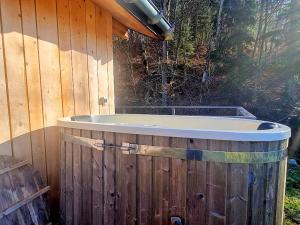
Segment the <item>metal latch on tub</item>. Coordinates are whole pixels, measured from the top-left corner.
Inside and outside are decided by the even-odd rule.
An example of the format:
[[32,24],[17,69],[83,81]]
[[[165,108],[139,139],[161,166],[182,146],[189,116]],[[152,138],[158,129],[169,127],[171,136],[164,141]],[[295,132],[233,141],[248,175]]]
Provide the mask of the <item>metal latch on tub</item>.
[[138,152],[138,146],[137,144],[133,144],[124,142],[125,143],[122,143],[121,149],[123,154],[138,154],[139,150]]
[[182,148],[169,147],[157,146],[142,145],[136,144],[127,143],[123,142],[121,147],[123,154],[134,154],[148,156],[164,157],[180,159],[189,160],[196,160],[201,161],[202,159],[202,151]]

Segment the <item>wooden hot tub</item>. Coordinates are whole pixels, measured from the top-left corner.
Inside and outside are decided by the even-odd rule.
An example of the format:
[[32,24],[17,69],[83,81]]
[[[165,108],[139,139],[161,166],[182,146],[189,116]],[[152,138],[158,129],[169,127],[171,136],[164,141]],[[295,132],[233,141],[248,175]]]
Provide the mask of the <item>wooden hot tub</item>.
[[61,136],[61,218],[63,223],[70,224],[132,225],[137,224],[171,224],[178,216],[183,224],[195,225],[230,224],[235,225],[282,224],[286,163],[286,150],[291,129],[283,125],[256,120],[236,119],[216,117],[144,115],[117,115],[104,116],[77,116],[60,119]]

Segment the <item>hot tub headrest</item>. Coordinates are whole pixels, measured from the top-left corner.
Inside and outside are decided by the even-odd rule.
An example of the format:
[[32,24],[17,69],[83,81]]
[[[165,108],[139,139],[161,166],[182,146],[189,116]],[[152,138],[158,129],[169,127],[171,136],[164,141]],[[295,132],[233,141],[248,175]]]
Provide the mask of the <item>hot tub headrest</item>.
[[274,129],[279,127],[278,124],[273,123],[269,122],[265,122],[261,123],[258,127],[257,130],[267,130]]

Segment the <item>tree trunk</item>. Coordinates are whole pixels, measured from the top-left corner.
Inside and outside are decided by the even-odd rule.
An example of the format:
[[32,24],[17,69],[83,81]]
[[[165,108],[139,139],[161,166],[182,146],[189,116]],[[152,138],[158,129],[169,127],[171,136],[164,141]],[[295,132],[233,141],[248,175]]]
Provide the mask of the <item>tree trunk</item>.
[[260,2],[260,6],[259,21],[257,32],[255,43],[252,55],[253,59],[255,56],[255,54],[258,46],[259,40],[261,36],[262,27],[263,23],[263,18],[264,6],[265,0],[261,0]]
[[148,75],[149,75],[149,65],[148,61],[146,48],[145,45],[145,37],[141,36],[143,37],[140,37],[140,40],[142,52],[143,62],[145,69],[145,74]]
[[163,51],[161,63],[161,72],[162,90],[162,106],[167,106],[168,102],[168,92],[167,75],[166,67],[167,55],[167,45],[166,41],[163,41],[162,46]]
[[268,19],[269,4],[269,0],[266,0],[265,7],[265,8],[264,25],[260,40],[260,45],[259,52],[258,63],[261,64],[261,61],[263,53],[265,49],[264,47],[265,39],[264,37],[267,31],[268,21],[267,23]]
[[[162,104],[163,106],[167,106],[168,104],[168,92],[167,73],[167,69],[168,51],[168,45],[166,41],[163,41],[162,44],[162,55],[161,72],[162,90]],[[169,17],[170,13],[170,6],[171,0],[163,0],[161,6],[162,4],[162,8],[161,10],[167,18]]]
[[217,44],[221,30],[222,14],[224,2],[224,0],[220,0],[218,15],[217,20],[217,26],[215,38]]

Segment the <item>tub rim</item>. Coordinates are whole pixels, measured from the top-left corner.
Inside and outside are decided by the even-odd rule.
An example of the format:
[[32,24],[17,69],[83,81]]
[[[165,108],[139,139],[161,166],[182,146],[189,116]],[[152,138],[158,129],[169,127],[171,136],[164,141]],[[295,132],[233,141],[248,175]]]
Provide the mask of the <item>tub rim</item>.
[[[235,130],[224,130],[202,129],[190,129],[182,128],[184,129],[150,126],[144,126],[146,127],[135,125],[97,122],[73,121],[70,119],[74,116],[69,116],[58,119],[58,126],[67,128],[98,131],[117,133],[134,134],[158,136],[201,139],[230,141],[244,141],[253,142],[264,141],[268,142],[273,141],[279,141],[289,139],[291,136],[291,129],[285,125],[273,122],[275,124],[280,126],[276,128],[267,130],[251,130],[247,131]],[[234,120],[249,121],[249,119],[206,116],[188,116],[184,115],[183,117],[197,117],[221,120]],[[107,117],[115,115],[125,115],[123,114],[114,114],[112,115],[77,115],[74,117],[85,116],[100,116]],[[173,117],[181,117],[181,115],[154,115],[152,116]],[[148,116],[152,114],[128,114],[132,116],[137,115],[143,115]],[[267,122],[269,121],[254,120],[258,122]]]

